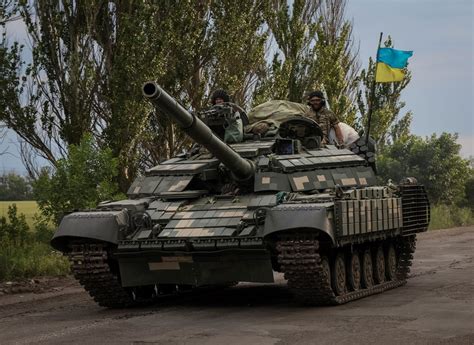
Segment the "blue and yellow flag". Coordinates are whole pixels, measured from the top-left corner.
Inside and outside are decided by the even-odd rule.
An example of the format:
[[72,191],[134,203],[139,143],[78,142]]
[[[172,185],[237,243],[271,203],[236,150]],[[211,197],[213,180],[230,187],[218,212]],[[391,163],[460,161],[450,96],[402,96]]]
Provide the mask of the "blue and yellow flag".
[[413,55],[413,51],[408,51],[396,50],[392,48],[379,48],[377,56],[376,82],[390,82],[401,81],[405,78],[405,74],[403,70],[407,65],[408,58]]

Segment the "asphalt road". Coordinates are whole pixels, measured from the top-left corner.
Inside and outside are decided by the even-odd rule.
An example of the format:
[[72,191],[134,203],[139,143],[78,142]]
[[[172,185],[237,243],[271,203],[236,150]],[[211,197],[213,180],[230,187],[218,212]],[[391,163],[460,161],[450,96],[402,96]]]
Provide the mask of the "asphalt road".
[[474,227],[435,231],[419,235],[412,272],[408,284],[400,288],[336,307],[302,307],[294,304],[282,277],[278,274],[278,283],[273,285],[240,284],[232,288],[176,298],[168,298],[151,307],[125,310],[108,310],[97,306],[79,286],[72,284],[46,293],[0,296],[0,344],[226,344],[395,344],[474,344],[474,262]]

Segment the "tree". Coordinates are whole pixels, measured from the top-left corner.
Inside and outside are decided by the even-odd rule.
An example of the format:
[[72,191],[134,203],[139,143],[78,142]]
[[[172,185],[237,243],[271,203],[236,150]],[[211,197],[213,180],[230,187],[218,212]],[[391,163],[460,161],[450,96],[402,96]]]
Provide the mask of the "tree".
[[265,77],[259,83],[256,91],[255,104],[272,99],[285,99],[296,102],[301,102],[307,92],[320,88],[327,92],[328,102],[333,110],[340,119],[351,123],[355,121],[355,108],[353,104],[356,95],[357,85],[358,65],[356,61],[357,53],[353,49],[351,37],[352,33],[352,24],[344,19],[345,0],[304,1],[300,0],[294,1],[290,11],[286,0],[274,0],[266,16],[267,21],[272,37],[276,44],[276,49]]
[[345,18],[345,12],[346,0],[326,0],[321,3],[319,24],[317,28],[317,35],[318,39],[314,48],[316,58],[314,63],[314,67],[311,71],[311,82],[308,89],[313,89],[323,88],[327,93],[329,103],[333,112],[337,115],[339,119],[351,125],[355,124],[357,110],[355,104],[359,83],[358,79],[360,66],[358,62],[358,52],[353,45],[354,39],[352,35],[352,23]]
[[[199,1],[186,7],[172,5],[169,26],[160,31],[163,35],[166,69],[157,79],[168,92],[191,110],[199,110],[208,106],[208,95],[216,88],[226,88],[231,94],[233,100],[245,107],[248,103],[258,72],[264,68],[264,56],[265,34],[261,29],[263,25],[263,11],[266,3],[257,0],[241,2],[223,0],[219,1]],[[182,151],[182,149],[188,147],[190,143],[180,130],[170,122],[166,115],[153,110],[146,133],[147,140],[143,142],[142,161],[148,166]]]
[[452,204],[461,201],[465,196],[465,190],[468,180],[472,175],[472,171],[467,160],[461,158],[459,154],[461,146],[456,142],[457,138],[457,134],[442,133],[439,137],[433,134],[432,136],[425,139],[412,135],[405,141],[398,141],[387,147],[384,152],[378,159],[378,167],[381,178],[385,180],[390,179],[398,181],[405,177],[413,176],[422,184],[426,187],[431,202],[435,203]]
[[0,200],[7,201],[12,201],[29,200],[32,198],[31,191],[31,187],[29,181],[21,176],[13,173],[5,175],[0,178]]
[[300,102],[308,84],[308,71],[311,67],[312,46],[315,44],[318,2],[298,0],[294,1],[291,11],[286,0],[274,0],[265,13],[265,19],[271,33],[271,38],[276,44],[276,51],[273,55],[267,78],[262,80],[257,90],[255,102],[260,103],[269,99],[287,99],[291,101]]
[[66,157],[69,144],[78,145],[85,133],[93,133],[99,144],[110,148],[119,161],[119,183],[123,191],[135,176],[138,168],[153,164],[179,151],[187,145],[183,134],[164,117],[150,119],[150,107],[141,96],[141,86],[145,80],[156,79],[168,91],[188,107],[199,110],[205,103],[206,95],[215,84],[229,88],[240,102],[245,100],[254,82],[259,63],[263,62],[264,35],[261,31],[263,3],[257,0],[244,2],[203,0],[197,1],[183,1],[179,6],[169,1],[154,2],[98,1],[91,2],[38,0],[32,3],[24,0],[17,0],[15,9],[27,25],[29,37],[32,42],[32,64],[23,70],[19,64],[8,70],[15,72],[11,79],[17,82],[21,72],[29,88],[11,87],[13,98],[8,104],[16,104],[15,108],[0,114],[0,119],[21,136],[32,148],[56,167],[58,159]]
[[58,225],[63,215],[76,209],[93,208],[101,201],[124,197],[119,192],[114,180],[118,173],[118,160],[114,158],[110,149],[99,149],[91,135],[85,135],[83,139],[79,145],[70,145],[68,157],[58,160],[56,171],[52,172],[46,168],[42,169],[40,176],[33,184],[34,194],[42,214],[53,220]]

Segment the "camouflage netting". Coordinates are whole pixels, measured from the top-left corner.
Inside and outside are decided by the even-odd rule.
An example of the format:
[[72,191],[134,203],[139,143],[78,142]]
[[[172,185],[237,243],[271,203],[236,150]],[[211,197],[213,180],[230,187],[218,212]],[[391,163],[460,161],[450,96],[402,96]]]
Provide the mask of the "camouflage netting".
[[286,119],[293,116],[303,116],[311,112],[310,107],[306,105],[299,103],[282,100],[272,100],[261,104],[252,109],[248,114],[249,120],[251,126],[262,121],[271,124],[276,125]]

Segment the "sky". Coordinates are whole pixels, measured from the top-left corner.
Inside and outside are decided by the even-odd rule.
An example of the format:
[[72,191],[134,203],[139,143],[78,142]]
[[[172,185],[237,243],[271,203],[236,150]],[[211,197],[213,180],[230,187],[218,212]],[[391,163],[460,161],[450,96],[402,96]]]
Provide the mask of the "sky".
[[[395,49],[414,50],[414,55],[409,61],[409,67],[412,73],[412,80],[402,94],[402,99],[407,105],[402,111],[412,111],[414,115],[411,132],[418,135],[428,136],[434,133],[450,132],[459,134],[459,142],[462,146],[461,155],[467,158],[474,155],[474,22],[473,15],[474,1],[468,0],[348,0],[346,8],[346,17],[353,22],[353,41],[360,48],[359,52],[362,69],[366,67],[370,56],[375,57],[380,32],[384,32],[384,38],[391,35]],[[0,148],[0,152],[7,148],[8,154],[0,156],[0,173],[14,171],[21,174],[25,172],[20,159],[17,147],[18,140],[14,134],[10,133]],[[9,36],[24,40],[24,33],[20,22],[16,22],[9,26]]]

